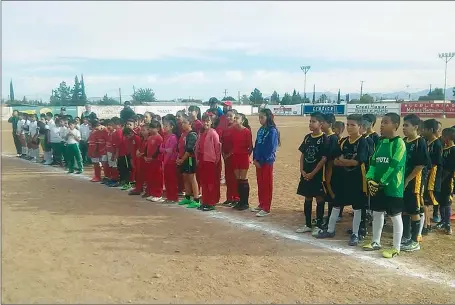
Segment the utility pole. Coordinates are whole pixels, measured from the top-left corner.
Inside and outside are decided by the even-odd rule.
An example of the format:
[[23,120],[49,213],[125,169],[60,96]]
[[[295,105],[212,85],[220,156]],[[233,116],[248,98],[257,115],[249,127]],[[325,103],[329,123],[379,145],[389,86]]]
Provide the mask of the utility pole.
[[121,92],[121,88],[119,88],[119,96],[120,106],[122,103]]
[[359,81],[361,82],[360,95],[360,100],[362,98],[363,94],[363,83],[366,81],[361,80],[363,81]]
[[448,53],[441,53],[439,54],[439,58],[443,59],[445,63],[445,71],[444,90],[444,99],[443,104],[444,102],[443,111],[443,116],[445,119],[446,115],[446,94],[447,76],[447,65],[450,60],[455,56],[455,52],[450,52]]
[[228,92],[226,88],[224,91],[224,97],[228,96],[227,95],[227,91]]
[[304,104],[306,101],[306,80],[307,74],[311,67],[312,66],[302,66],[300,67],[302,71],[303,71],[305,76],[304,79]]

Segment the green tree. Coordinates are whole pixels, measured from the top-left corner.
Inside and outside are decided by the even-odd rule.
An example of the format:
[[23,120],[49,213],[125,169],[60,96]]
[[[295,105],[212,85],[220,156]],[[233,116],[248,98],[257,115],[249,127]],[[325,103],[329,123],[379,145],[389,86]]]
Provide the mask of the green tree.
[[284,105],[290,105],[292,102],[292,98],[290,94],[289,93],[285,93],[281,101],[281,104]]
[[71,103],[72,105],[81,106],[85,104],[86,102],[87,101],[83,99],[83,92],[81,84],[79,81],[78,77],[76,74],[73,88],[71,91],[72,95],[71,99]]
[[62,81],[57,89],[53,90],[50,99],[50,103],[51,105],[60,106],[66,106],[70,105],[71,101],[71,92],[72,92],[71,88],[67,85],[65,81]]
[[29,103],[28,102],[25,96],[24,96],[21,103],[25,104]]
[[15,100],[14,91],[12,80],[10,82],[10,101],[14,101]]
[[236,101],[235,98],[234,98],[231,96],[227,96],[225,97],[220,101],[232,101],[232,102]]
[[133,104],[139,105],[145,103],[157,102],[156,101],[155,94],[152,89],[148,88],[140,88],[136,90],[132,96],[133,102]]
[[85,90],[85,85],[83,75],[82,73],[81,78],[81,90],[82,94],[81,96],[83,101],[86,102],[87,102],[87,98]]
[[250,102],[249,97],[245,94],[244,93],[241,97],[241,103],[244,104],[249,104]]
[[119,103],[119,102],[110,97],[109,98],[107,94],[105,94],[103,98],[100,100],[98,102],[99,105],[118,105]]
[[301,103],[301,99],[302,99],[299,93],[294,89],[293,92],[291,100],[292,100],[292,104],[297,104]]
[[341,97],[340,88],[338,91],[337,99],[337,103],[340,104],[341,102]]
[[420,96],[418,100],[421,101],[441,100],[445,99],[444,98],[444,92],[442,88],[435,88],[434,90],[430,91],[427,95],[423,96]]
[[368,94],[365,94],[361,96],[359,102],[362,104],[370,104],[375,102],[374,97]]
[[215,97],[211,97],[209,100],[209,104],[214,103],[219,103],[219,100]]
[[259,89],[255,88],[251,93],[249,99],[252,105],[260,105],[262,104],[264,100],[261,91]]
[[280,103],[280,99],[279,94],[275,91],[273,91],[273,92],[270,99],[272,104],[276,104]]
[[318,103],[324,103],[328,101],[328,98],[326,94],[322,94],[318,99]]

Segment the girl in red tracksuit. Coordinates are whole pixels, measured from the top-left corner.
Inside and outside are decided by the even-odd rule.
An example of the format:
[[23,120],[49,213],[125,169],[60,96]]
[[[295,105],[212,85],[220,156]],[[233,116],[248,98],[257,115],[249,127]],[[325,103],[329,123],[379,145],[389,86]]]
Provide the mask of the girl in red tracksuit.
[[[146,164],[144,159],[147,153],[147,144],[148,144],[147,140],[149,136],[149,126],[145,123],[141,128],[140,134],[141,134],[140,146],[138,148],[134,153],[136,156],[136,163],[137,167],[136,172],[136,182],[134,190],[129,191],[129,195],[139,195],[143,192],[146,181],[147,175],[146,170],[147,172]],[[142,197],[148,197],[146,191]]]
[[87,155],[91,160],[93,165],[94,173],[93,178],[89,181],[94,182],[100,182],[101,180],[100,154],[99,154],[97,142],[97,132],[98,132],[97,128],[99,125],[99,121],[94,121],[92,124],[92,131],[91,131],[87,141],[88,145],[88,150]]
[[136,130],[135,126],[135,122],[136,118],[127,121],[126,126],[126,127],[131,129],[131,134],[126,137],[127,143],[127,149],[129,157],[130,155],[132,167],[130,177],[130,182],[133,183],[137,180],[136,179],[138,164],[137,165],[138,160],[136,154],[136,152],[139,148],[141,144],[141,137],[134,131]]
[[107,161],[107,165],[105,168],[105,163],[103,163],[103,168],[105,172],[105,177],[108,177],[108,181],[105,182],[106,185],[114,185],[118,182],[119,176],[117,167],[117,163],[115,159],[113,161],[113,156],[115,156],[115,149],[113,145],[114,136],[115,132],[115,123],[111,120],[106,120],[105,123],[107,127],[106,130],[107,135],[106,136],[106,147]]
[[178,203],[178,184],[177,167],[176,162],[178,154],[177,150],[178,144],[178,139],[176,135],[177,131],[177,124],[174,118],[168,116],[164,118],[163,123],[164,138],[159,151],[163,154],[163,163],[164,181],[166,192],[166,198],[168,203]]
[[198,134],[198,136],[201,132],[203,128],[203,124],[201,121],[201,112],[199,107],[197,106],[190,106],[188,109],[190,119],[192,128],[192,130]]
[[196,148],[197,163],[200,170],[200,179],[202,186],[202,204],[200,208],[203,211],[210,211],[214,210],[216,205],[219,201],[220,197],[219,184],[218,167],[221,160],[221,145],[218,134],[212,127],[212,122],[211,117],[205,113],[202,119],[204,125],[203,130],[198,140]]
[[234,170],[234,174],[237,180],[238,190],[240,199],[238,204],[234,206],[234,209],[241,211],[249,208],[249,193],[250,189],[247,177],[247,175],[250,163],[250,158],[253,148],[251,130],[245,115],[238,112],[235,116],[235,122],[233,126],[232,141],[233,139],[232,156],[231,165]]
[[147,180],[147,194],[150,196],[145,199],[154,202],[165,202],[162,198],[163,188],[163,177],[162,160],[162,156],[160,152],[160,147],[163,141],[163,139],[159,133],[161,126],[160,122],[153,120],[149,126],[149,136],[147,140],[147,153],[145,159],[146,164]]
[[234,130],[234,126],[233,126],[235,114],[238,113],[232,109],[227,112],[226,116],[228,127],[224,131],[221,137],[222,149],[222,155],[224,160],[225,168],[226,190],[226,201],[222,204],[225,206],[236,206],[240,198],[239,198],[237,182],[232,165],[233,134]]
[[[97,128],[96,137],[97,148],[99,155],[99,162],[101,162],[103,169],[104,173],[104,177],[103,182],[106,183],[111,175],[111,172],[109,166],[108,167],[107,157],[106,142],[108,137],[108,133],[106,127],[103,125],[99,124]],[[103,123],[106,124],[106,122]]]

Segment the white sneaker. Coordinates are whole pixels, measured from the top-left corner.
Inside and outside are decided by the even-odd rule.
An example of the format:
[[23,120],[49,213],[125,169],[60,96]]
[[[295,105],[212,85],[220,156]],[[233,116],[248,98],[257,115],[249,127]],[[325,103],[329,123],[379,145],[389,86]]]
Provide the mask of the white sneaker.
[[318,236],[320,232],[323,232],[323,230],[318,227],[315,227],[312,231],[312,236],[314,237]]
[[176,204],[179,202],[169,200],[165,200],[164,203],[169,204]]
[[159,200],[162,200],[162,197],[156,197],[150,196],[146,198],[146,200],[154,202],[162,202]]
[[260,210],[256,215],[256,217],[264,217],[269,215],[269,212],[263,211],[265,210]]
[[164,203],[166,200],[161,197],[159,197],[159,199],[158,197],[156,201],[155,199],[155,202],[160,203]]
[[259,207],[254,207],[256,208],[251,208],[250,211],[253,212],[257,213],[258,212],[262,211],[263,210]]
[[312,232],[313,229],[309,227],[308,228],[305,224],[305,226],[301,227],[296,230],[296,233],[303,233]]

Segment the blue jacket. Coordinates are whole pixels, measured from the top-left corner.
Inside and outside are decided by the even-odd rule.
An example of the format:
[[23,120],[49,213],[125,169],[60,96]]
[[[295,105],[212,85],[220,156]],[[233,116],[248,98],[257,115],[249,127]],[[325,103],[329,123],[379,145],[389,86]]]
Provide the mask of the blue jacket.
[[278,130],[274,127],[261,127],[258,131],[255,143],[253,154],[253,160],[255,160],[261,165],[266,163],[270,165],[274,163],[277,155],[275,155],[278,144]]

